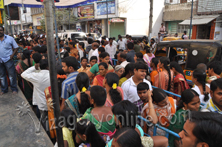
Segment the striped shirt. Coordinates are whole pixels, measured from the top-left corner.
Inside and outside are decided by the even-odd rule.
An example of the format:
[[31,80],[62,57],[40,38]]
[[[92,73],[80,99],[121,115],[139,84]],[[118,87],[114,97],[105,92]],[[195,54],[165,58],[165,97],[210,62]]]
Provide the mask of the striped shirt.
[[78,74],[77,70],[76,72],[73,72],[68,75],[66,80],[63,81],[62,86],[61,98],[62,98],[66,99],[75,94],[79,91],[78,90],[76,83],[76,78]]

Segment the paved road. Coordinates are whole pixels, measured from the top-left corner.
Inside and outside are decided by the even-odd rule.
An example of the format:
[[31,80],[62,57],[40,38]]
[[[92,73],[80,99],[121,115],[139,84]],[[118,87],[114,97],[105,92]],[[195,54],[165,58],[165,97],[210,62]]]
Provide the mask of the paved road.
[[21,91],[16,95],[14,95],[10,92],[1,96],[0,97],[0,147],[53,147],[53,145],[42,127],[43,126],[39,127],[39,121],[32,110],[32,109],[25,106],[27,103],[29,107],[29,105]]

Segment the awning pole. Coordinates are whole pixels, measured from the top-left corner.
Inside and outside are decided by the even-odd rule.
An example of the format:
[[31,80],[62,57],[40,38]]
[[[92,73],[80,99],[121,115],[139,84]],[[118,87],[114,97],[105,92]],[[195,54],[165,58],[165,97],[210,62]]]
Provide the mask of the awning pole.
[[108,21],[109,23],[108,18],[108,0],[106,0],[106,7],[107,19],[107,38],[109,38],[109,31],[108,26],[109,28],[109,24]]
[[190,28],[189,35],[189,39],[191,39],[191,35],[192,25],[192,19],[193,15],[192,17],[193,13],[193,0],[192,1],[191,11],[190,24]]
[[11,20],[9,8],[9,5],[7,5],[7,9],[9,18],[10,28],[10,32],[13,37],[12,29]]
[[50,80],[52,95],[54,110],[56,132],[58,147],[64,147],[62,129],[59,125],[60,110],[58,88],[57,73],[56,68],[55,53],[54,42],[53,18],[53,7],[54,1],[52,0],[44,0],[43,5],[44,3],[44,8],[45,22],[47,38],[47,49],[49,66],[50,76]]

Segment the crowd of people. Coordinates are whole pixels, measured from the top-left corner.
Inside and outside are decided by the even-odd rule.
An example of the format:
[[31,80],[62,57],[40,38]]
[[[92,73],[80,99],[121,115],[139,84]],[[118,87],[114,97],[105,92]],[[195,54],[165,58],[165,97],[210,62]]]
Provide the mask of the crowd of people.
[[[9,82],[14,95],[18,92],[17,82],[24,95],[38,117],[53,143],[57,146],[56,139],[56,133],[55,129],[46,129],[53,128],[54,124],[51,120],[54,120],[52,93],[58,93],[60,97],[60,106],[61,116],[64,120],[61,125],[65,147],[158,147],[199,147],[217,147],[222,146],[220,139],[222,136],[222,82],[220,75],[222,71],[222,63],[217,61],[207,65],[200,63],[193,72],[192,77],[193,86],[188,84],[182,69],[180,65],[175,61],[171,62],[167,57],[156,58],[153,52],[153,45],[156,40],[152,39],[150,45],[145,37],[135,40],[128,34],[124,40],[120,34],[117,40],[105,36],[100,40],[94,40],[89,37],[82,41],[68,39],[67,41],[59,40],[59,49],[55,44],[55,58],[57,65],[57,73],[58,87],[59,91],[51,91],[49,68],[47,57],[47,42],[45,36],[32,35],[28,36],[18,36],[14,39],[9,36],[4,34],[4,28],[0,26],[0,62],[1,96],[8,92],[8,84]],[[166,132],[158,128],[154,137],[154,123],[180,134],[180,138],[170,135],[166,138]],[[138,118],[138,114],[147,119],[151,123],[145,123]],[[167,94],[164,90],[180,95],[181,98]],[[17,55],[18,62],[14,65],[13,57]],[[117,60],[116,65],[113,59]],[[146,136],[147,133],[150,137]]]

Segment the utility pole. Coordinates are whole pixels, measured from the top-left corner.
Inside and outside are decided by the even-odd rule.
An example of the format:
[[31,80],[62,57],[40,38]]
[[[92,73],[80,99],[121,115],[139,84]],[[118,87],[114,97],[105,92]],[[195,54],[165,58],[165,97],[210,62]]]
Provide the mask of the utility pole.
[[192,1],[191,11],[190,24],[190,28],[189,35],[189,39],[191,39],[191,36],[192,24],[193,10],[193,0]]
[[[151,38],[152,31],[153,17],[153,0],[150,0],[150,10],[149,23],[149,32],[148,36],[150,36],[148,38]],[[150,40],[151,39],[149,39],[149,40]]]
[[21,30],[23,30],[23,26],[22,17],[22,7],[20,10],[20,16],[21,26]]
[[106,5],[107,17],[107,34],[106,34],[108,38],[109,32],[109,28],[108,30],[109,25],[108,18],[108,0],[106,0]]
[[13,37],[12,31],[11,20],[10,14],[9,7],[9,6],[7,4],[7,9],[9,18],[10,28],[10,32]]
[[50,82],[51,86],[53,103],[54,109],[55,123],[57,138],[58,147],[64,147],[62,130],[63,129],[58,126],[59,123],[60,111],[59,99],[58,90],[57,74],[56,69],[54,45],[54,41],[53,19],[53,5],[54,1],[52,0],[44,0],[43,5],[44,3],[44,8],[45,22],[47,38],[47,49],[49,66],[50,76]]
[[69,8],[69,31],[70,29],[70,18],[71,8]]

